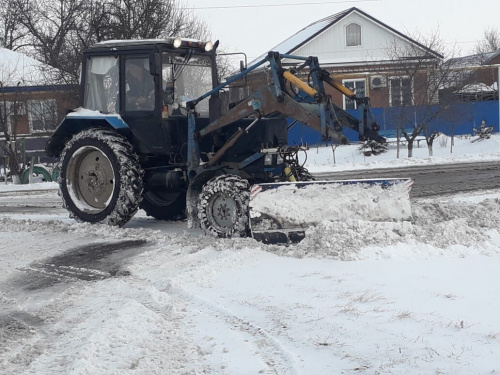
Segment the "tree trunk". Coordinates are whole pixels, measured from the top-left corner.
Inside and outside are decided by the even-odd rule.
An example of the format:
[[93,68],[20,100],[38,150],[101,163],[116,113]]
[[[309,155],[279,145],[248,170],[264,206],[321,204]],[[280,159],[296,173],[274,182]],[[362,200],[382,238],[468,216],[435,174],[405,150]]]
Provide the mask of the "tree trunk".
[[431,135],[431,137],[427,138],[426,137],[426,142],[428,149],[428,156],[431,157],[433,156],[433,142],[435,138],[435,136]]
[[11,144],[8,145],[9,167],[11,176],[14,184],[19,184],[20,182],[20,174],[19,165],[17,160],[17,156],[14,150],[13,149]]
[[408,156],[409,158],[413,157],[413,141],[408,141]]

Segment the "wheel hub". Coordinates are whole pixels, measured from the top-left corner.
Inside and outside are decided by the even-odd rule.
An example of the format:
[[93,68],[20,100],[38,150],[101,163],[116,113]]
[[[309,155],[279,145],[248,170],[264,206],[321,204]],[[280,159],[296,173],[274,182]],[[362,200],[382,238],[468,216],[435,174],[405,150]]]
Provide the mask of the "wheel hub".
[[232,227],[234,219],[236,207],[235,202],[231,198],[221,195],[214,199],[213,203],[212,208],[213,217],[217,225],[218,225],[222,228],[228,228]]
[[114,170],[110,161],[106,155],[100,150],[94,147],[87,146],[80,149],[75,155],[68,168],[68,176],[74,176],[70,189],[75,201],[81,202],[87,206],[85,209],[93,211],[99,211],[105,209],[113,194],[115,182],[114,181]]
[[100,166],[96,166],[93,170],[85,171],[82,176],[85,182],[82,186],[85,185],[87,186],[87,189],[91,194],[98,195],[102,194],[106,187],[105,183],[106,179],[105,173]]

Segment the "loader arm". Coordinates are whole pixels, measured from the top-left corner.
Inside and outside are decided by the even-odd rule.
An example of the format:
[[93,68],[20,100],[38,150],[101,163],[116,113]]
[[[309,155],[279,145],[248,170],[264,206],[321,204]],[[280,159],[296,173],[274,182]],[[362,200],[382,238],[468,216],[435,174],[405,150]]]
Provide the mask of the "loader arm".
[[[188,164],[193,176],[202,171],[208,165],[200,165],[199,143],[202,138],[241,119],[253,116],[257,118],[270,117],[280,115],[301,122],[319,132],[325,141],[335,141],[341,144],[349,143],[348,139],[341,133],[342,128],[346,126],[358,132],[361,140],[373,139],[379,142],[386,142],[378,133],[378,126],[375,121],[370,107],[368,98],[357,98],[353,92],[331,77],[325,70],[321,68],[316,57],[305,57],[289,55],[284,55],[271,51],[264,59],[243,70],[198,98],[187,103],[188,115]],[[201,129],[197,129],[196,122],[195,109],[197,104],[206,98],[215,95],[232,84],[245,78],[248,74],[257,69],[264,67],[268,71],[268,81],[258,87],[254,87],[253,93],[225,113]],[[324,82],[334,87],[345,95],[357,101],[359,107],[362,111],[361,120],[357,119],[333,103],[330,96],[326,95],[324,88]],[[311,84],[305,82],[295,75],[306,68],[312,80]],[[248,132],[249,128],[236,131],[228,142],[234,143]],[[299,88],[310,99],[306,100],[289,89],[290,83]],[[231,145],[227,143],[218,152],[218,160],[229,149]],[[286,63],[295,67],[285,69],[282,65]]]
[[331,124],[326,124],[326,132],[322,129],[321,117],[312,110],[316,107],[320,108],[322,104],[310,106],[306,104],[304,105],[296,101],[287,94],[283,94],[281,101],[277,100],[275,93],[272,87],[268,86],[260,89],[256,92],[234,107],[228,112],[198,132],[197,136],[202,137],[212,132],[230,124],[240,119],[253,115],[260,117],[271,116],[269,115],[280,114],[302,122],[319,132],[326,133],[329,140],[334,140],[342,144],[347,144],[348,140],[341,132],[336,130]]
[[[380,128],[373,114],[368,97],[359,97],[350,89],[334,78],[324,69],[315,69],[314,72],[318,81],[324,82],[338,91],[350,99],[356,101],[360,114],[360,119],[356,118],[332,102],[329,103],[331,111],[334,115],[336,122],[342,127],[346,126],[358,132],[360,140],[374,140],[383,144],[386,140],[378,134]],[[298,87],[319,103],[324,95],[288,71],[284,71],[283,76],[285,79]]]
[[356,93],[331,76],[327,71],[322,69],[317,73],[320,79],[350,99],[356,101],[360,114],[359,120],[349,114],[337,106],[337,111],[338,115],[344,117],[348,123],[345,125],[358,132],[360,140],[374,140],[380,143],[385,143],[385,138],[379,135],[378,132],[380,128],[373,114],[370,103],[369,97],[358,97]]

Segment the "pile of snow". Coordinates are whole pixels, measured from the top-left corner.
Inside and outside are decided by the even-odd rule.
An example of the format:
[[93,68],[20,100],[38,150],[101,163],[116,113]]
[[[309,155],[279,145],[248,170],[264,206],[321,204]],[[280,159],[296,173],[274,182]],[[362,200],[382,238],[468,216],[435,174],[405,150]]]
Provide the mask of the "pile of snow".
[[276,248],[275,250],[284,255],[299,257],[310,257],[346,260],[405,258],[424,258],[447,255],[459,256],[470,255],[489,255],[500,254],[496,232],[500,226],[500,191],[479,202],[450,202],[445,199],[435,201],[416,200],[412,203],[413,221],[379,222],[357,219],[349,219],[341,221],[323,221],[318,225],[310,227],[306,234],[306,238],[292,249]]
[[[381,180],[378,184],[360,181],[324,182],[285,184],[272,184],[272,188],[267,190],[260,190],[267,185],[258,185],[253,188],[250,200],[250,215],[252,219],[252,229],[263,230],[271,228],[301,228],[318,224],[324,221],[343,221],[349,219],[362,219],[372,221],[399,220],[409,220],[411,216],[411,206],[409,196],[409,190],[411,186],[411,180]],[[258,228],[253,226],[255,219],[262,219]],[[384,182],[392,184],[384,187]]]

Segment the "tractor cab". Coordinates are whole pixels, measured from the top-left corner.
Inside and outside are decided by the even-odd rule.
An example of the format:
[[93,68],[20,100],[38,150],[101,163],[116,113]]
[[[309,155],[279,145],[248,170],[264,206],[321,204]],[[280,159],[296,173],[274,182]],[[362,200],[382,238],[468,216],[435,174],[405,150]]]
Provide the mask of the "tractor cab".
[[[142,154],[168,154],[181,152],[182,145],[186,143],[186,103],[211,90],[213,86],[212,78],[217,77],[215,59],[215,52],[211,43],[204,43],[179,38],[160,40],[101,42],[85,52],[83,61],[81,93],[83,108],[96,111],[102,114],[119,114],[137,141],[135,145]],[[196,109],[198,117],[209,117],[209,106],[207,98],[198,104]]]

